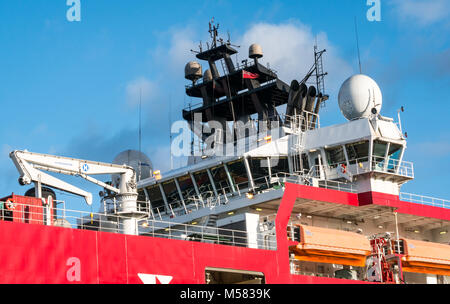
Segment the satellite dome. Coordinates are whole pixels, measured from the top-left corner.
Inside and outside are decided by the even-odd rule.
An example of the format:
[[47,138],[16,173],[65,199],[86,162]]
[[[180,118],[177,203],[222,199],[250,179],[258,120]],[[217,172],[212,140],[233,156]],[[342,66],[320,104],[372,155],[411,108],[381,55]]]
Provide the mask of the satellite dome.
[[371,114],[375,114],[380,112],[382,105],[382,94],[380,89],[376,82],[371,78],[362,74],[358,74],[352,76],[345,81],[342,85],[339,92],[338,99],[339,106],[342,113],[348,120],[353,120],[365,117],[369,117]]
[[263,53],[262,48],[259,44],[252,44],[249,48],[249,58],[250,58],[254,59],[263,57]]
[[[126,150],[117,155],[114,159],[112,163],[119,165],[126,165],[131,167],[135,170],[136,174],[136,179],[137,181],[148,178],[152,175],[152,164],[148,156],[141,152],[134,150]],[[113,184],[117,185],[121,176],[117,174],[113,174],[112,177]]]

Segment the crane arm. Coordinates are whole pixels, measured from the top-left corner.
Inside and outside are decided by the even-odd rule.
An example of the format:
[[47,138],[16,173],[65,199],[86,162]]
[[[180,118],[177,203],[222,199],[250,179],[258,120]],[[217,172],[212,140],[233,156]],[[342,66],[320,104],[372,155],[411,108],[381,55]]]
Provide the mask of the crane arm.
[[[136,192],[135,172],[133,168],[123,165],[110,164],[44,154],[35,153],[26,151],[12,151],[10,156],[21,175],[18,182],[23,185],[29,184],[32,182],[39,182],[48,186],[84,197],[88,205],[92,205],[92,194],[67,183],[59,179],[39,170],[43,170],[68,175],[79,176],[91,182],[108,189],[116,193]],[[102,175],[105,174],[121,174],[121,182],[118,188],[111,186],[92,177],[89,175]]]

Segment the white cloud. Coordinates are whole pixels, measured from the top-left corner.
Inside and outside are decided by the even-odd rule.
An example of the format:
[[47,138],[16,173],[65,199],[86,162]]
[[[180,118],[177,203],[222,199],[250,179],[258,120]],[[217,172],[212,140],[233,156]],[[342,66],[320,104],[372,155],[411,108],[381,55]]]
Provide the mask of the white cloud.
[[260,62],[270,63],[270,67],[277,71],[279,78],[290,84],[293,79],[302,80],[309,70],[314,62],[314,51],[313,47],[317,38],[318,48],[327,50],[323,57],[324,71],[329,73],[325,80],[326,84],[326,91],[337,91],[344,80],[353,74],[353,70],[349,64],[343,59],[339,55],[337,50],[328,39],[326,33],[321,32],[316,35],[312,32],[311,28],[298,22],[288,22],[290,23],[277,24],[259,23],[254,25],[248,30],[244,34],[237,43],[241,45],[241,56],[248,56],[248,47],[254,43],[260,44],[263,50],[264,56]]
[[172,68],[182,71],[184,71],[184,66],[188,61],[192,60],[193,54],[190,50],[198,50],[198,44],[194,42],[195,40],[194,32],[191,28],[187,28],[180,31],[174,31],[171,38],[171,46],[168,52],[169,61]]
[[175,76],[184,75],[184,67],[187,62],[194,60],[196,60],[195,56],[190,50],[198,50],[198,45],[201,39],[197,38],[204,36],[202,35],[198,36],[198,33],[190,26],[188,25],[184,28],[172,28],[167,31],[159,33],[160,37],[164,37],[163,42],[169,42],[168,46],[162,43],[155,49],[149,52],[153,58],[153,60],[157,65],[163,67],[159,70],[164,77],[170,77],[172,80]]
[[396,11],[400,18],[404,21],[415,21],[408,24],[418,24],[424,26],[432,24],[444,20],[448,20],[450,13],[450,2],[447,0],[432,0],[434,1],[426,0],[391,0],[391,2],[394,6]]
[[126,100],[128,105],[132,107],[138,105],[141,99],[143,105],[153,99],[157,94],[157,87],[156,83],[144,77],[139,77],[129,82],[126,86]]
[[179,167],[179,160],[174,157],[172,161],[170,157],[171,153],[171,150],[169,145],[160,145],[162,146],[152,147],[147,149],[147,154],[150,158],[154,167],[153,169],[155,170],[159,170],[162,172],[166,172],[170,170],[171,168],[171,162],[173,162],[173,168]]
[[[294,79],[301,80],[310,69],[314,61],[314,52],[313,47],[317,38],[319,48],[327,50],[323,58],[324,70],[329,73],[326,77],[326,91],[337,91],[344,80],[354,73],[352,67],[340,56],[336,47],[329,41],[326,33],[321,32],[316,35],[309,26],[297,21],[291,21],[280,24],[258,23],[253,25],[240,36],[234,38],[232,42],[240,46],[238,60],[248,58],[248,47],[254,43],[261,44],[265,56],[261,59],[261,63],[269,63],[271,68],[278,72],[278,76],[288,84]],[[184,28],[173,28],[166,32],[161,34],[169,44],[161,45],[151,52],[154,62],[163,66],[159,74],[162,81],[168,77],[172,80],[177,79],[184,81],[183,77],[184,67],[187,62],[194,60],[198,60],[190,50],[198,50],[198,45],[201,40],[205,50],[209,37],[203,32],[198,33],[192,26],[188,25]],[[199,61],[204,70],[209,69],[208,63],[204,61]],[[219,35],[226,39],[226,32],[220,32]]]
[[[187,82],[184,78],[184,68],[186,63],[193,60],[198,60],[190,50],[197,50],[200,39],[205,50],[208,33],[196,31],[193,26],[187,24],[185,28],[173,28],[160,34],[161,40],[157,47],[149,52],[152,58],[152,68],[157,74],[152,76],[153,81],[145,77],[139,77],[129,82],[126,87],[127,102],[128,106],[135,106],[139,104],[139,95],[141,91],[143,104],[145,102],[152,119],[151,131],[155,139],[159,139],[158,145],[152,142],[150,146],[146,145],[144,147],[156,168],[165,171],[170,169],[170,147],[163,144],[166,132],[157,132],[157,126],[162,130],[167,119],[168,101],[171,96],[172,103],[171,108],[179,113],[182,106],[184,92],[183,88]],[[324,70],[330,74],[325,78],[326,86],[326,92],[331,95],[336,95],[341,83],[354,72],[350,65],[341,57],[337,49],[328,39],[327,35],[321,32],[316,35],[311,28],[299,22],[292,21],[279,24],[258,23],[251,26],[240,36],[235,35],[233,43],[241,46],[238,59],[248,58],[248,47],[255,42],[263,47],[264,57],[260,60],[264,64],[270,63],[270,67],[277,71],[279,77],[289,85],[293,79],[302,80],[311,67],[314,61],[314,52],[313,47],[317,38],[319,48],[328,50],[324,56]],[[126,133],[113,137],[110,142],[116,142],[118,138],[128,138],[130,134]],[[174,157],[174,167],[178,167],[183,159]],[[109,141],[99,146],[99,150],[107,149]],[[204,61],[199,61],[205,70],[209,68],[208,63]],[[226,39],[226,32],[220,32],[222,37]],[[166,97],[163,92],[167,92]]]

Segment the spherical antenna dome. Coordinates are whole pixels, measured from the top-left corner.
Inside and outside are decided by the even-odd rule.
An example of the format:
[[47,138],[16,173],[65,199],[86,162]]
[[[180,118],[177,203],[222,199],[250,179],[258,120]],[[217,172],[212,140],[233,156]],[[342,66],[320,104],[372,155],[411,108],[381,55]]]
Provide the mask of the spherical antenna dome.
[[375,114],[380,112],[382,105],[382,94],[380,89],[376,82],[371,78],[362,74],[357,74],[347,79],[342,85],[339,92],[338,101],[341,112],[348,120],[352,120],[370,116],[371,114]]
[[185,67],[185,78],[194,82],[195,82],[199,79],[202,78],[202,67],[199,63],[195,61],[190,61],[192,62],[188,62]]
[[[113,164],[122,165],[126,165],[131,167],[135,170],[136,174],[136,179],[137,181],[148,178],[152,175],[152,168],[153,170],[152,164],[148,156],[141,152],[134,150],[126,150],[117,155],[113,160]],[[112,174],[112,181],[114,185],[117,185],[120,179],[120,175],[116,174]]]

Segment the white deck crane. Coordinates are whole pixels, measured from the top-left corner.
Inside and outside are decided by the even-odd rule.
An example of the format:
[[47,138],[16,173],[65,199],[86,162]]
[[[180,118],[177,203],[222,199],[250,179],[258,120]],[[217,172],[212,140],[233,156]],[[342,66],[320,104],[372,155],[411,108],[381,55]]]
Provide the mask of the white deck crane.
[[[16,150],[9,154],[20,174],[19,181],[20,185],[25,185],[35,183],[38,197],[42,197],[40,189],[42,184],[83,197],[88,205],[92,205],[92,194],[48,174],[41,171],[42,170],[50,172],[82,177],[88,181],[98,185],[116,193],[115,199],[118,206],[117,215],[121,215],[123,233],[136,235],[138,231],[137,228],[137,219],[147,216],[145,212],[138,211],[137,204],[137,200],[138,194],[137,190],[136,175],[133,168],[125,165],[118,165],[64,157]],[[103,175],[105,174],[120,174],[120,179],[117,185],[110,185],[93,178],[92,175]]]

